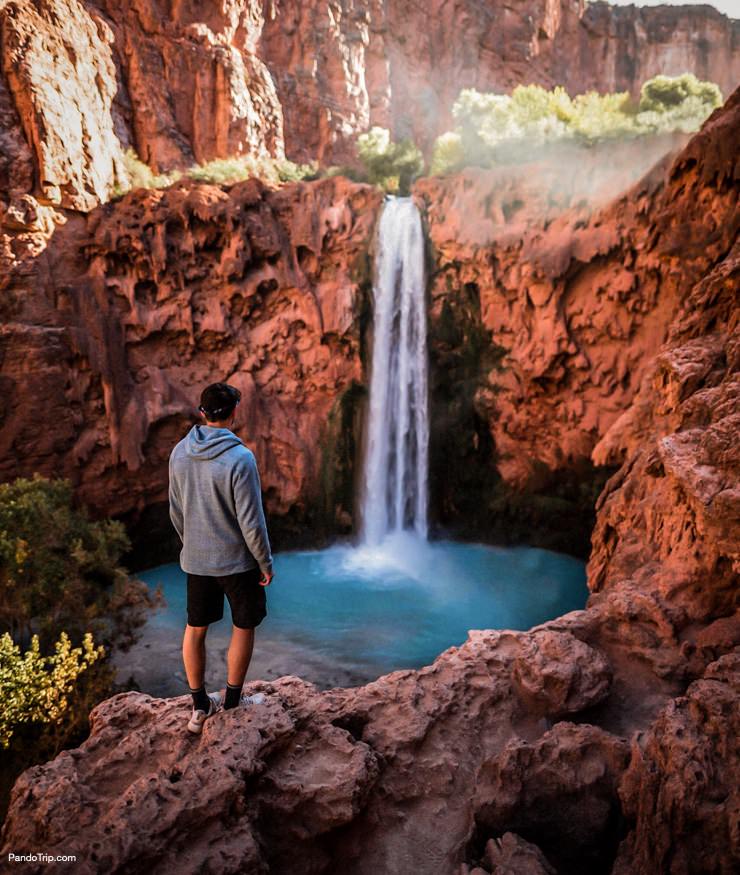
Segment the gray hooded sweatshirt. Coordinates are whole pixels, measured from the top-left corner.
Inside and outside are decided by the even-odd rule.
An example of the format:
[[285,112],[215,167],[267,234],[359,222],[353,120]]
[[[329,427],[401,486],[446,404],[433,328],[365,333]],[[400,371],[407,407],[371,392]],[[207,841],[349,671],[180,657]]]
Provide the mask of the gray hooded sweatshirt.
[[170,518],[183,543],[180,558],[181,567],[187,573],[210,576],[223,576],[259,567],[264,572],[272,571],[272,557],[262,504],[260,480],[254,454],[228,428],[194,425],[186,436],[176,444],[169,457],[169,496]]

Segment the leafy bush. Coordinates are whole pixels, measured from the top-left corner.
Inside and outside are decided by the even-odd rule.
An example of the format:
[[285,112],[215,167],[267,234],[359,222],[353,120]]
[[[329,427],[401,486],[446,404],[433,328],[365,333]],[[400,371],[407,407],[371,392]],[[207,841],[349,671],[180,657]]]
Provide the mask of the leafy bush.
[[648,111],[669,112],[686,101],[696,97],[702,104],[713,109],[722,104],[722,95],[720,89],[715,83],[700,80],[693,74],[688,73],[675,77],[658,75],[644,83],[641,89],[638,112]]
[[332,165],[321,170],[321,177],[328,178],[342,176],[356,182],[368,182],[368,178],[367,171],[350,165]]
[[20,478],[0,486],[0,632],[8,631],[16,642],[27,643],[34,632],[39,634],[43,650],[63,628],[75,638],[91,630],[108,646],[126,647],[132,642],[135,629],[144,622],[148,610],[157,603],[144,583],[130,579],[126,569],[119,565],[120,558],[131,546],[123,524],[113,520],[89,521],[85,510],[73,507],[71,485],[68,480],[49,480],[36,473],[32,479]]
[[462,166],[465,162],[466,152],[461,133],[457,132],[446,132],[435,140],[430,168],[430,174],[437,175],[444,173],[453,168]]
[[510,95],[477,92],[473,89],[463,90],[452,108],[458,126],[455,131],[443,134],[435,141],[431,166],[434,173],[444,173],[472,164],[487,166],[495,163],[516,162],[528,154],[527,148],[567,140],[588,144],[603,140],[679,130],[687,132],[697,130],[712,110],[722,103],[722,94],[714,83],[700,81],[690,73],[679,77],[657,76],[643,84],[639,103],[633,102],[627,92],[600,95],[592,91],[571,98],[560,85],[550,91],[538,85],[516,86]]
[[679,77],[657,76],[642,85],[636,120],[643,130],[654,132],[678,130],[688,133],[697,130],[705,119],[714,109],[722,104],[722,93],[716,84],[700,80],[692,74],[685,74]]
[[202,165],[192,166],[186,175],[195,180],[217,184],[231,183],[249,178],[256,177],[267,183],[275,185],[286,182],[296,182],[316,174],[316,166],[311,164],[299,165],[284,159],[275,159],[263,157],[257,158],[249,156],[237,156],[223,159],[216,159]]
[[141,161],[134,150],[129,148],[123,157],[128,177],[128,184],[116,187],[113,192],[114,198],[130,190],[143,188],[152,189],[164,188],[184,177],[215,184],[227,184],[254,177],[272,185],[277,185],[287,182],[296,182],[316,175],[318,169],[312,164],[299,165],[285,159],[275,159],[266,157],[234,156],[215,160],[199,165],[194,165],[185,171],[175,170],[169,173],[155,174],[148,165]]
[[389,130],[379,127],[373,127],[370,131],[359,136],[357,140],[358,155],[365,169],[367,182],[381,186],[386,192],[404,194],[408,192],[411,184],[424,170],[424,161],[422,153],[411,140],[405,139],[398,142],[392,142]]
[[[31,479],[22,478],[0,485],[0,818],[6,806],[12,783],[23,769],[53,757],[63,748],[79,744],[87,736],[89,710],[100,701],[120,690],[110,658],[114,647],[125,649],[132,643],[149,610],[161,601],[161,591],[152,595],[142,581],[131,580],[119,561],[131,545],[122,523],[112,520],[90,521],[85,511],[74,506],[71,485],[66,479],[49,480],[37,474]],[[72,648],[71,640],[81,640],[81,647]]]
[[7,632],[0,636],[0,747],[8,748],[14,733],[19,727],[32,723],[58,723],[68,709],[70,695],[73,691],[77,677],[105,653],[102,646],[95,647],[90,632],[84,635],[81,647],[72,648],[69,637],[63,631],[56,643],[54,655],[42,656],[38,636],[34,635],[29,649],[23,654]]
[[136,152],[133,148],[128,148],[124,154],[124,165],[128,178],[128,182],[114,187],[113,196],[118,197],[130,190],[143,188],[150,189],[167,187],[176,181],[182,176],[181,172],[176,170],[166,174],[156,174],[145,162],[141,161]]

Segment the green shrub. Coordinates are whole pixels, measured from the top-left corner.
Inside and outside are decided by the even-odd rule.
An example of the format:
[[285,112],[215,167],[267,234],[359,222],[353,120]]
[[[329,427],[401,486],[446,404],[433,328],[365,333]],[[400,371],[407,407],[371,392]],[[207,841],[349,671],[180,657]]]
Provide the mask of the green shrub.
[[287,182],[296,182],[317,176],[317,168],[315,164],[299,164],[283,159],[247,156],[234,156],[210,161],[200,165],[194,165],[186,171],[175,170],[169,173],[155,174],[148,165],[141,161],[134,150],[129,147],[124,156],[124,162],[128,178],[128,184],[114,187],[113,196],[117,197],[132,189],[157,189],[164,188],[185,177],[213,184],[228,184],[255,177],[271,185],[277,185]]
[[669,112],[689,99],[696,98],[711,111],[722,103],[722,95],[720,89],[715,83],[700,80],[693,74],[688,73],[675,77],[658,75],[644,83],[641,89],[638,112],[649,111]]
[[642,85],[640,103],[633,102],[627,92],[601,94],[591,91],[571,98],[561,86],[548,90],[538,85],[516,86],[510,95],[477,92],[473,89],[463,89],[453,107],[457,128],[440,136],[434,144],[432,166],[433,173],[446,173],[467,165],[489,166],[496,163],[515,162],[527,157],[530,146],[542,146],[559,141],[573,141],[588,144],[604,140],[680,130],[687,132],[697,130],[712,110],[721,104],[722,96],[718,87],[712,83],[699,81],[692,73],[677,77],[657,76]]
[[722,104],[722,95],[718,86],[713,83],[699,80],[692,74],[688,73],[678,77],[657,76],[642,85],[636,120],[642,129],[653,132],[679,130],[689,133],[697,130],[708,115],[716,108]]
[[91,633],[84,634],[81,647],[72,648],[69,637],[63,631],[55,644],[53,656],[42,656],[38,636],[34,635],[29,649],[23,654],[7,632],[0,636],[0,747],[8,748],[14,733],[19,727],[34,723],[59,723],[68,709],[70,695],[73,691],[77,677],[105,653],[102,646],[95,647]]
[[135,629],[143,623],[147,613],[156,603],[145,584],[132,579],[118,561],[131,546],[123,524],[113,520],[89,521],[85,510],[73,507],[71,484],[66,479],[49,480],[36,473],[32,479],[22,478],[0,485],[0,633],[8,631],[14,640],[23,644],[28,643],[33,633],[39,634],[44,650],[63,628],[75,638],[90,630],[108,646],[126,647],[133,641]]
[[[114,648],[126,649],[135,639],[136,633],[151,608],[161,602],[161,591],[152,595],[145,583],[131,579],[119,562],[131,545],[122,523],[112,520],[90,521],[84,509],[75,507],[70,482],[62,479],[50,480],[38,474],[0,485],[0,819],[3,814],[13,782],[21,770],[55,756],[62,749],[82,743],[88,732],[88,712],[99,702],[120,690],[110,658]],[[81,647],[72,648],[71,640],[82,641]]]
[[405,139],[398,142],[392,141],[388,130],[380,127],[373,127],[370,131],[359,136],[357,140],[358,156],[364,167],[367,181],[380,186],[387,192],[405,194],[409,191],[411,184],[424,171],[424,161],[422,153],[411,140]]
[[176,181],[182,176],[181,172],[176,170],[166,174],[156,174],[147,164],[140,160],[134,148],[128,148],[124,154],[124,165],[129,182],[114,187],[113,196],[118,197],[130,190],[143,188],[150,189],[167,187]]
[[222,159],[216,159],[201,165],[196,165],[187,170],[187,176],[195,180],[217,184],[233,183],[249,178],[256,177],[269,184],[277,185],[286,182],[296,182],[316,174],[316,167],[312,164],[299,165],[284,159],[276,159],[265,157],[236,156]]
[[434,144],[430,168],[430,174],[437,175],[453,171],[465,165],[466,153],[462,136],[459,132],[446,132],[437,138]]

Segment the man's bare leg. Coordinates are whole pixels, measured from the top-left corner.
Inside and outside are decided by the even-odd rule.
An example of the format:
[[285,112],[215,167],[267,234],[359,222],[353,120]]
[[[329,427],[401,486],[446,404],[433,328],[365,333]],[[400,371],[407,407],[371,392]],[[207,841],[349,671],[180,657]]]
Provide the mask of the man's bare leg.
[[244,629],[233,626],[231,640],[227,656],[227,680],[230,686],[242,686],[251,660],[254,642],[254,629],[250,628]]
[[239,704],[242,688],[252,655],[254,642],[254,628],[241,628],[233,626],[230,644],[227,655],[227,685],[224,706],[226,710],[235,707]]
[[206,636],[209,626],[196,627],[186,624],[183,640],[182,655],[188,684],[193,697],[194,707],[203,710],[208,710],[208,702],[204,684],[206,661]]

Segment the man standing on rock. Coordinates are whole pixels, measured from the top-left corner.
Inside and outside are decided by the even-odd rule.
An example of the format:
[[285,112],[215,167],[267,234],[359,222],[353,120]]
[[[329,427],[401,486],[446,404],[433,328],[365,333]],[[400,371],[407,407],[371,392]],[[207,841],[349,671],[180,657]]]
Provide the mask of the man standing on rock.
[[195,425],[174,448],[169,459],[169,495],[170,517],[183,545],[179,562],[187,577],[187,621],[183,641],[183,661],[194,706],[187,730],[199,735],[206,719],[218,711],[221,704],[221,694],[207,694],[205,689],[206,635],[209,624],[223,619],[224,595],[229,599],[233,623],[232,635],[227,657],[227,683],[223,705],[224,710],[243,704],[258,704],[265,699],[262,694],[242,697],[242,688],[253,650],[255,628],[266,615],[266,588],[273,579],[272,558],[261,498],[260,480],[254,455],[231,430],[241,395],[238,389],[224,383],[213,383],[202,392],[199,407],[204,423]]

